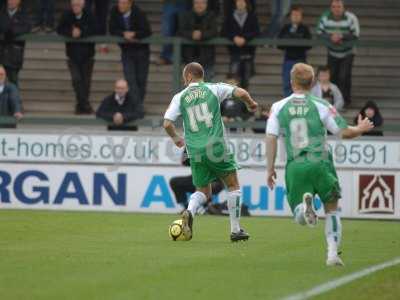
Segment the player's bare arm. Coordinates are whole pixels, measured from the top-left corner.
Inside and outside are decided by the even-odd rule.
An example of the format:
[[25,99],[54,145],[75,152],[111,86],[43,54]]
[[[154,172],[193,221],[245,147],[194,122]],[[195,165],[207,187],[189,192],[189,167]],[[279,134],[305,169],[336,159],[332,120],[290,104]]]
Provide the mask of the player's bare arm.
[[177,133],[176,128],[174,124],[171,120],[165,119],[164,118],[163,127],[168,135],[169,135],[177,147],[181,148],[184,147],[185,143],[183,138]]
[[266,144],[267,166],[267,184],[269,188],[273,189],[275,185],[276,177],[275,165],[277,150],[277,142],[278,138],[276,135],[268,134],[267,135],[266,140]]
[[360,136],[364,133],[371,131],[374,127],[374,124],[367,118],[363,119],[361,115],[359,115],[358,118],[358,122],[357,126],[350,126],[347,128],[342,130],[341,135],[342,139],[352,139]]
[[250,112],[256,112],[256,111],[258,107],[258,103],[255,101],[253,99],[249,93],[244,89],[240,88],[236,88],[233,93],[234,98],[240,100],[245,103],[247,107]]

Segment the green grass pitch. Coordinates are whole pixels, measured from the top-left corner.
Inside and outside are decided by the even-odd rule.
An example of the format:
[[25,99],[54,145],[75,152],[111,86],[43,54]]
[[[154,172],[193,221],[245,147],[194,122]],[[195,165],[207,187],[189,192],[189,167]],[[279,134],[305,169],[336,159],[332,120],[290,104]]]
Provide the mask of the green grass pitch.
[[[230,299],[277,299],[312,288],[317,285],[378,263],[384,262],[400,256],[400,223],[376,221],[344,221],[344,231],[343,258],[347,267],[329,269],[325,265],[324,221],[315,230],[298,226],[289,219],[258,217],[244,218],[242,224],[251,235],[251,241],[234,244],[229,242],[228,227],[228,218],[200,216],[196,218],[194,239],[190,242],[172,242],[167,235],[168,224],[179,217],[170,215],[13,211],[0,211],[0,300],[26,299],[54,300],[63,299]],[[400,266],[386,269],[322,295],[316,299],[400,299]]]

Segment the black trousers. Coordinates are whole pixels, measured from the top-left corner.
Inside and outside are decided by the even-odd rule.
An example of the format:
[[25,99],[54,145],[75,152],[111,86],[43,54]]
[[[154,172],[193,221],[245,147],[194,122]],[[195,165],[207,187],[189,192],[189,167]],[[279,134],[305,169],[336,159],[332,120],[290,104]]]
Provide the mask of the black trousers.
[[232,55],[231,57],[230,68],[230,74],[233,74],[237,76],[240,80],[240,87],[247,89],[249,85],[249,81],[250,79],[254,74],[254,65],[253,58],[242,58],[239,56]]
[[86,5],[86,9],[92,10],[92,6],[93,2],[95,4],[94,13],[96,19],[97,33],[100,35],[105,35],[107,32],[107,21],[110,4],[111,0],[87,0],[85,1]]
[[122,51],[122,60],[124,76],[128,83],[131,94],[132,93],[136,106],[141,117],[143,117],[144,113],[144,106],[143,104],[146,93],[146,89],[149,70],[149,51],[141,51],[136,53],[132,53],[129,49],[128,51]]
[[77,102],[77,109],[86,109],[90,107],[89,98],[93,71],[94,63],[94,59],[92,58],[84,62],[76,62],[72,60],[68,60],[68,65],[70,72],[73,86]]
[[192,177],[190,174],[189,176],[175,177],[171,178],[170,182],[170,186],[174,193],[176,198],[177,203],[179,204],[185,208],[187,208],[188,202],[187,197],[187,193],[194,193],[196,189],[195,188],[192,182]]
[[328,55],[328,65],[330,69],[331,73],[331,81],[338,86],[343,95],[344,100],[347,106],[351,103],[352,74],[353,63],[355,55],[351,54],[343,58],[338,58]]
[[[191,175],[187,176],[183,176],[175,177],[171,178],[170,182],[170,186],[174,193],[176,198],[177,203],[181,205],[186,209],[188,205],[188,194],[194,193],[197,190],[193,184]],[[221,180],[217,180],[211,183],[212,195],[216,195],[220,193],[224,189],[224,185]]]
[[195,61],[199,63],[203,66],[205,73],[205,81],[212,81],[215,74],[214,72],[215,58],[215,46],[184,46],[182,48],[182,52],[183,64],[187,64]]

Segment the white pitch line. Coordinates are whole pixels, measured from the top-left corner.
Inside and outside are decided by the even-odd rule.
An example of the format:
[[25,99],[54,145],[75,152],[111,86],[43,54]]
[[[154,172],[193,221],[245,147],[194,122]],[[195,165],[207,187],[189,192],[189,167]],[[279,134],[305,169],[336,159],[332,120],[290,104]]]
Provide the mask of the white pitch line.
[[384,263],[369,267],[365,269],[350,274],[317,286],[307,291],[291,295],[281,299],[284,300],[305,300],[318,295],[322,294],[346,284],[366,276],[381,270],[400,264],[400,257]]

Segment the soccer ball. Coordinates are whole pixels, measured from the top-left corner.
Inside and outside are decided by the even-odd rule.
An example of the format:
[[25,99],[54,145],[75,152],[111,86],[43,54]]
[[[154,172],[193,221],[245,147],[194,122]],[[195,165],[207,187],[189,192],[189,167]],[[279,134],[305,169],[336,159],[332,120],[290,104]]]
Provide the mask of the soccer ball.
[[182,219],[178,219],[180,220],[175,220],[169,227],[169,235],[173,241],[187,241],[188,239],[184,233],[183,231],[182,224]]

